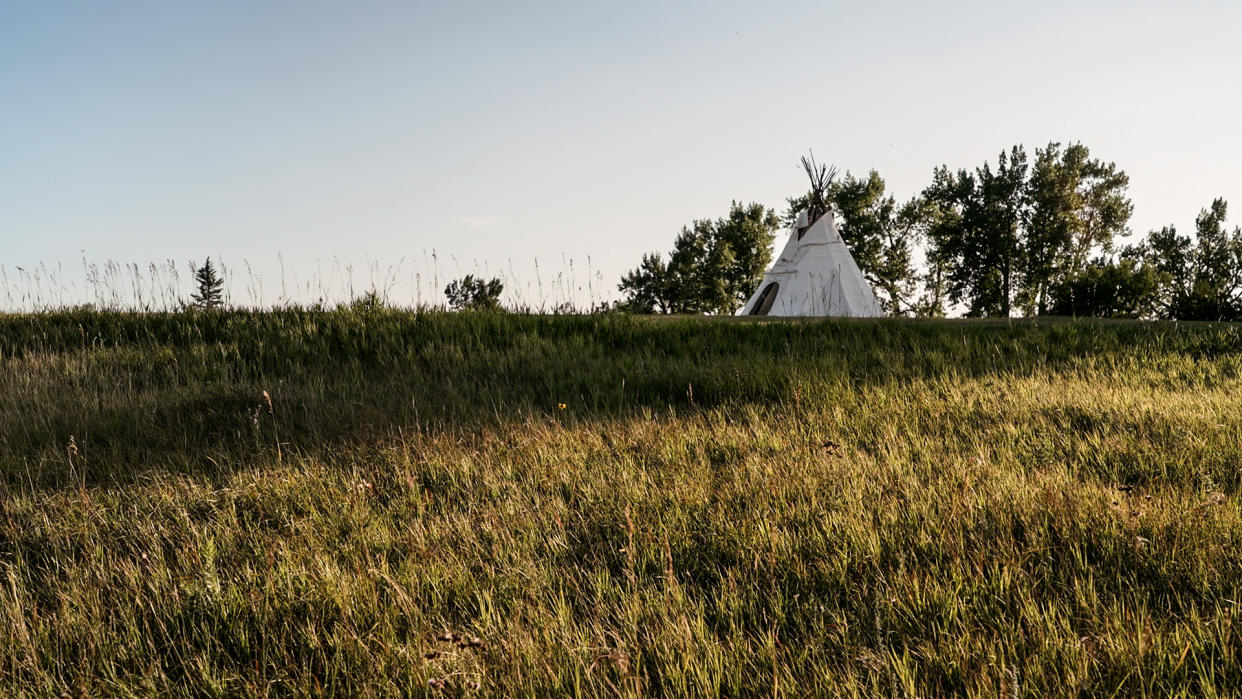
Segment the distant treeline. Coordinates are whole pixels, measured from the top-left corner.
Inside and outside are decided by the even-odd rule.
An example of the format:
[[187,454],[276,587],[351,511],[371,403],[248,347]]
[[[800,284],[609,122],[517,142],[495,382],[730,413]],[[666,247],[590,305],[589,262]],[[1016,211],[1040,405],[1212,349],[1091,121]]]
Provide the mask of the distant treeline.
[[[1149,233],[1136,243],[1120,246],[1118,240],[1128,236],[1133,207],[1128,194],[1129,176],[1113,163],[1093,158],[1085,145],[1050,143],[1029,158],[1024,146],[1016,146],[974,169],[935,168],[930,185],[912,199],[899,205],[876,170],[861,179],[848,173],[830,186],[829,195],[842,234],[885,309],[894,316],[938,317],[958,308],[968,317],[1053,315],[1196,320],[1242,320],[1242,229],[1226,227],[1227,202],[1218,198],[1197,215],[1194,236],[1180,235],[1173,224]],[[695,221],[681,231],[668,258],[653,252],[621,280],[622,307],[633,312],[692,313],[734,313],[755,289],[771,259],[771,249],[782,224],[789,225],[806,203],[806,195],[789,199],[783,217],[764,205],[734,203],[727,218]]]

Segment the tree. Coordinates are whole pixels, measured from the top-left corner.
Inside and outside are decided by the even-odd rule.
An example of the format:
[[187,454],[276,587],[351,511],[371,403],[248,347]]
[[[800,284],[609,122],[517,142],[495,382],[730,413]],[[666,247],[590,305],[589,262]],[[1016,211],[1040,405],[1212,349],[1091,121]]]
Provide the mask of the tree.
[[1022,243],[1021,286],[1018,292],[1018,304],[1026,315],[1046,312],[1052,285],[1083,272],[1090,254],[1111,253],[1114,237],[1128,233],[1127,224],[1134,208],[1125,193],[1130,178],[1114,164],[1089,158],[1089,149],[1078,142],[1062,150],[1060,143],[1049,143],[1045,149],[1038,149],[1027,185],[1030,207]]
[[992,263],[1000,279],[999,316],[1009,317],[1015,285],[1016,259],[1021,253],[1022,225],[1027,201],[1025,185],[1027,169],[1026,153],[1021,146],[1015,146],[1008,158],[1002,151],[994,174],[985,162],[979,173],[981,219],[977,224],[984,240],[990,243],[985,259]]
[[1218,198],[1196,218],[1196,239],[1178,234],[1174,225],[1151,232],[1142,244],[1127,249],[1126,255],[1144,260],[1162,273],[1162,285],[1158,294],[1161,316],[1169,319],[1192,320],[1242,320],[1242,228],[1235,227],[1232,232],[1226,230],[1227,202]]
[[714,277],[720,273],[719,256],[713,248],[714,221],[708,220],[695,220],[690,226],[684,227],[675,240],[674,247],[669,256],[665,289],[667,306],[672,313],[692,314],[709,312],[717,299],[709,297],[709,289],[715,281]]
[[649,253],[644,255],[639,266],[622,277],[619,288],[626,296],[619,307],[634,313],[671,313],[671,308],[667,267],[659,253]]
[[1059,281],[1049,292],[1051,312],[1056,315],[1088,317],[1145,318],[1154,316],[1158,307],[1159,293],[1163,277],[1153,265],[1143,263],[1136,259],[1124,257],[1118,261],[1099,258],[1089,263],[1080,271]]
[[198,289],[192,296],[193,304],[200,309],[209,310],[218,308],[223,305],[223,281],[219,276],[209,256],[203,265],[195,269],[194,276]]
[[771,259],[771,247],[780,224],[775,212],[760,204],[743,204],[734,201],[727,217],[715,220],[705,219],[694,221],[679,233],[666,263],[659,253],[646,254],[638,267],[624,275],[618,288],[626,295],[620,307],[639,313],[701,313],[732,314],[743,304],[758,285]]
[[927,254],[926,259],[926,269],[921,273],[916,275],[916,283],[921,285],[922,292],[909,308],[913,316],[921,318],[942,318],[947,315],[946,306],[947,298],[946,265],[932,254]]
[[995,169],[986,163],[972,173],[962,169],[954,173],[943,166],[935,171],[932,184],[924,191],[932,221],[925,226],[930,245],[929,258],[943,266],[949,301],[968,304],[968,316],[1010,316],[1014,305],[1027,316],[1048,311],[1053,287],[1084,272],[1092,255],[1111,254],[1115,237],[1128,234],[1127,224],[1134,208],[1126,194],[1130,178],[1114,164],[1091,158],[1089,149],[1078,142],[1064,148],[1055,142],[1037,150],[1031,167],[1021,145],[1000,154]]
[[500,306],[500,296],[503,291],[503,283],[497,278],[486,280],[467,275],[461,279],[453,281],[447,285],[444,292],[452,309],[457,311],[466,310],[498,310]]
[[1224,199],[1216,198],[1208,209],[1202,210],[1196,221],[1197,248],[1195,258],[1194,278],[1189,301],[1179,316],[1201,320],[1242,320],[1242,228],[1235,227],[1231,234],[1226,228],[1227,204]]
[[780,223],[775,211],[756,203],[741,205],[733,203],[728,216],[716,222],[714,256],[709,267],[709,274],[722,283],[714,292],[719,313],[732,313],[745,304],[760,283],[771,261],[772,249]]
[[929,254],[943,265],[948,296],[953,303],[968,302],[968,316],[1010,316],[1022,239],[1022,226],[1027,206],[1026,187],[1027,158],[1023,148],[1015,145],[1009,153],[1001,152],[995,170],[987,163],[973,173],[963,170],[953,173],[943,166],[935,170],[932,183],[923,193],[931,216],[926,231],[931,247]]
[[1193,269],[1195,252],[1194,242],[1190,237],[1179,235],[1175,226],[1169,225],[1158,231],[1151,231],[1144,243],[1129,247],[1123,253],[1123,257],[1142,259],[1156,269],[1161,276],[1162,282],[1157,293],[1157,317],[1175,320],[1189,297],[1193,281]]

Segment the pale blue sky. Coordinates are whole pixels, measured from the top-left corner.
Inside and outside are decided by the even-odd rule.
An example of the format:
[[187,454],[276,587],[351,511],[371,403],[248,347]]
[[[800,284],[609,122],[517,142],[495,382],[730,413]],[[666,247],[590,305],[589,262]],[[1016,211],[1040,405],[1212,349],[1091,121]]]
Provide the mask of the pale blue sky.
[[1242,220],[1242,4],[1235,1],[861,2],[443,2],[73,2],[8,0],[0,5],[0,266],[64,265],[69,280],[82,262],[178,260],[221,254],[237,275],[244,259],[263,280],[266,302],[279,295],[279,253],[290,284],[324,274],[334,258],[357,267],[401,265],[394,297],[409,301],[411,277],[436,249],[442,277],[479,268],[516,271],[519,286],[534,286],[533,257],[546,279],[574,263],[583,284],[588,256],[610,297],[619,276],[648,250],[666,250],[678,229],[693,218],[724,215],[732,198],[778,205],[805,187],[797,159],[808,149],[844,170],[878,169],[902,200],[922,189],[937,164],[972,167],[1012,144],[1078,140],[1131,174],[1135,232],[1171,223],[1190,230],[1196,212],[1218,195],[1234,201],[1234,221]]

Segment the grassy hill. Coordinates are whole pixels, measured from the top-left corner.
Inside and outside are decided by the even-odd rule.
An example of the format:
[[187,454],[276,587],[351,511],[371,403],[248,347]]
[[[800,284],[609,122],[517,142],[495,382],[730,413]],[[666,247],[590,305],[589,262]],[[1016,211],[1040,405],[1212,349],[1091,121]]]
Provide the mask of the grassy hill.
[[1082,322],[807,322],[374,312],[289,312],[148,315],[69,313],[0,317],[0,694],[172,694],[582,694],[865,695],[1229,694],[1242,684],[1242,507],[1242,328],[1236,326]]

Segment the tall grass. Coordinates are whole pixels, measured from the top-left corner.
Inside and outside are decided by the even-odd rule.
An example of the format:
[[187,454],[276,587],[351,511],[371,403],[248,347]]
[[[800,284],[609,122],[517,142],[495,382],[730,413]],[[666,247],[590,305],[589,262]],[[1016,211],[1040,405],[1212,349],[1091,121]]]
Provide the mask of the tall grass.
[[[505,289],[502,299],[506,307],[516,311],[546,313],[588,311],[608,305],[616,297],[614,286],[606,283],[589,255],[584,262],[565,256],[551,268],[536,259],[494,267],[486,261],[465,262],[430,249],[385,263],[368,260],[358,263],[335,257],[325,263],[317,260],[309,273],[287,265],[283,254],[277,254],[276,263],[216,258],[225,286],[225,305],[236,308],[255,309],[344,306],[372,293],[391,306],[427,309],[444,308],[444,287],[452,280],[468,274],[501,280]],[[79,265],[46,264],[7,267],[0,264],[0,312],[50,312],[73,307],[115,311],[150,312],[176,312],[187,306],[194,286],[194,271],[203,259],[179,263],[173,260],[145,263],[111,261],[100,263],[83,259]]]
[[0,316],[0,694],[443,694],[984,695],[1230,695],[1242,682],[1242,635],[1234,620],[1241,596],[1242,328],[1230,325],[1052,322],[805,321],[417,313],[373,309],[365,312],[62,313]]

